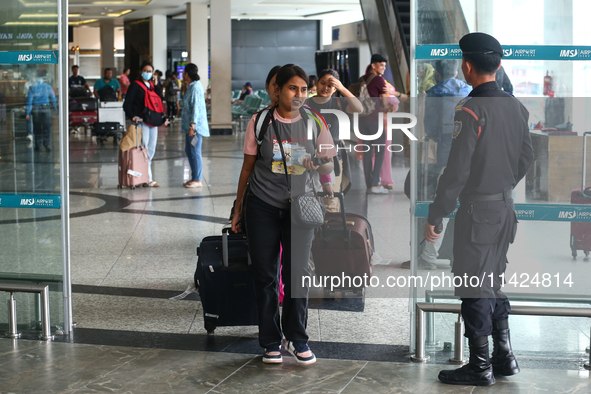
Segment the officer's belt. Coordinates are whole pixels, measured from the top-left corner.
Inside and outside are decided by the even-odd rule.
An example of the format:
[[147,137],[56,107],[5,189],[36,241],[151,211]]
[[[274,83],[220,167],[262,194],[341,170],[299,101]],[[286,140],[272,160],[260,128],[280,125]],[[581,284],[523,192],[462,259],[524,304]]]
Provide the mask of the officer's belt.
[[492,194],[487,194],[471,193],[465,201],[500,201],[507,200],[512,198],[512,190],[510,189],[502,193]]

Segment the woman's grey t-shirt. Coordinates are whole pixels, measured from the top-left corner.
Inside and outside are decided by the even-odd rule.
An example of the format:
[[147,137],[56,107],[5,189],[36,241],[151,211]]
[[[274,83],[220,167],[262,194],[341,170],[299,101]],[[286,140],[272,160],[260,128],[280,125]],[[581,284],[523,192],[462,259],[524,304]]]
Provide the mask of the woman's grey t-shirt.
[[[290,124],[275,114],[276,119],[274,123],[269,124],[260,147],[260,155],[257,159],[250,180],[250,191],[256,196],[265,202],[277,208],[288,209],[290,196],[288,182],[291,189],[291,198],[312,191],[312,179],[318,176],[318,172],[305,169],[302,165],[304,159],[317,157],[328,158],[334,157],[337,152],[333,149],[325,149],[317,153],[313,141],[307,139],[307,132],[306,123],[301,117],[295,118]],[[252,155],[257,155],[255,135],[254,122],[255,116],[248,125],[244,153]],[[321,129],[316,139],[316,147],[320,144],[332,144],[332,139],[326,127],[317,127],[316,132]],[[286,157],[289,176],[285,177],[284,166],[279,145],[279,139],[280,135]]]

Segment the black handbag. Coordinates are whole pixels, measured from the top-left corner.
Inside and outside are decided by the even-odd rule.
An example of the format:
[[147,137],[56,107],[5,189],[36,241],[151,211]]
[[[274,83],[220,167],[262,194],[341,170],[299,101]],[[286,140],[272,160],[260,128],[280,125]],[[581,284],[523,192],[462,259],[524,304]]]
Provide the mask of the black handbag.
[[[291,215],[293,225],[308,229],[314,229],[323,226],[326,209],[322,199],[316,196],[316,191],[314,186],[314,182],[307,170],[307,172],[312,182],[313,193],[305,193],[294,198],[290,197],[290,201],[292,210]],[[286,157],[284,152],[282,140],[279,135],[279,131],[273,117],[272,122],[279,140],[279,145],[284,166],[284,171],[286,178],[288,190],[291,197],[291,189],[287,171]]]

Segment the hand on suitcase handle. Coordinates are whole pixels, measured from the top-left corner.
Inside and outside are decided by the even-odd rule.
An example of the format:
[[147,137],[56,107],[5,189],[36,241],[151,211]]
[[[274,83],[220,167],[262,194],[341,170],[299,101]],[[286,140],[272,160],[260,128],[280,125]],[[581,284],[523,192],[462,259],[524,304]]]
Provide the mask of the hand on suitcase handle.
[[334,191],[333,187],[331,183],[327,183],[327,184],[322,185],[322,188],[325,193],[329,195],[326,197],[328,197],[332,199],[334,198]]
[[[344,194],[341,192],[334,192],[334,197],[338,198],[340,203],[340,209],[343,226],[343,231],[348,232],[346,213],[344,202]],[[322,192],[318,192],[317,194],[316,192],[317,197],[331,197],[329,193]]]

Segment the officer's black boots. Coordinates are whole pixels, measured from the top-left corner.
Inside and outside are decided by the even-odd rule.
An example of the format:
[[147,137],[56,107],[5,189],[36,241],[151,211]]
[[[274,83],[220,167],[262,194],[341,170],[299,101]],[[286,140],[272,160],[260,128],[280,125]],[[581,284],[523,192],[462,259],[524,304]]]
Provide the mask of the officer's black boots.
[[488,341],[487,337],[480,337],[470,341],[470,358],[468,364],[456,370],[445,370],[440,372],[438,378],[440,381],[447,384],[462,385],[489,386],[495,383],[492,366],[490,362]]
[[510,340],[510,333],[507,320],[502,320],[493,322],[493,330],[492,334],[493,342],[493,351],[491,359],[491,363],[495,374],[506,376],[514,375],[520,372],[520,370],[515,357],[512,351]]

